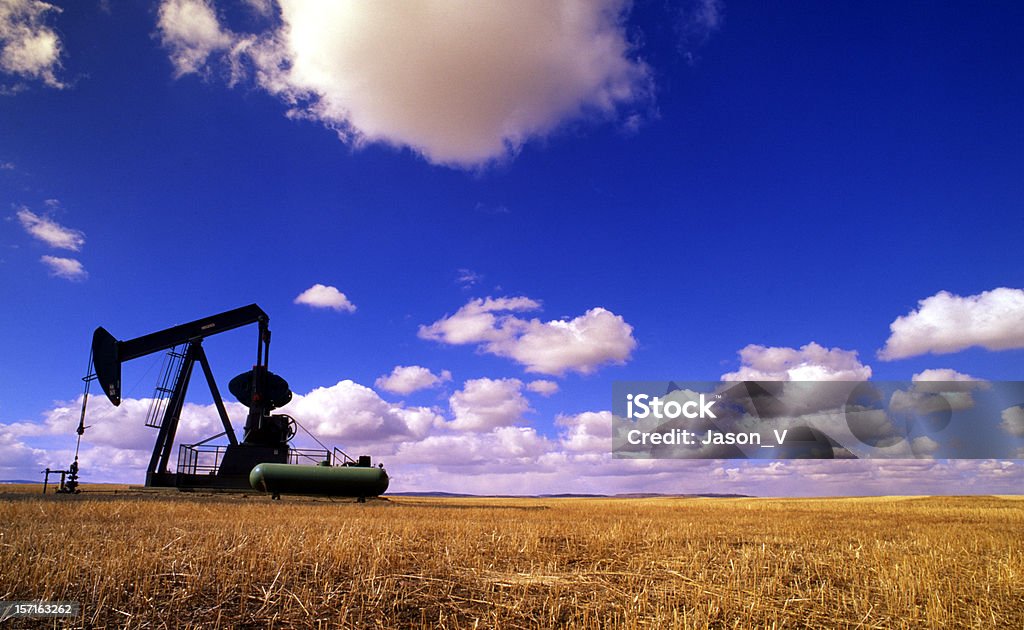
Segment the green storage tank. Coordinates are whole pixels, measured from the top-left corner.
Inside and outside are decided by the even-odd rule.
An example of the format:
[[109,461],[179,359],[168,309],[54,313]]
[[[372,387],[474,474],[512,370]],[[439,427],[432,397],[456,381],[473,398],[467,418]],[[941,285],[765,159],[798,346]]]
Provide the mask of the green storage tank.
[[276,497],[282,494],[291,494],[336,497],[353,497],[361,499],[382,495],[387,489],[390,482],[386,471],[381,467],[351,465],[341,466],[303,465],[272,463],[260,463],[253,468],[249,477],[251,486],[258,491],[271,493]]

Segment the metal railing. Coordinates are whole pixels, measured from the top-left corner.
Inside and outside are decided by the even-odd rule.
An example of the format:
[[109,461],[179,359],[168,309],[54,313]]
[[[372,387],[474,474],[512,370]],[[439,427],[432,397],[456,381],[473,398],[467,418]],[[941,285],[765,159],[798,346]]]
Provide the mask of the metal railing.
[[177,471],[180,474],[200,475],[204,474],[215,475],[218,471],[227,447],[215,445],[183,445],[179,447]]
[[323,462],[331,463],[331,454],[329,451],[320,449],[304,449],[290,448],[288,463],[291,464],[317,465]]
[[[228,445],[210,445],[202,444],[188,445],[182,444],[179,448],[177,471],[179,474],[194,475],[217,475]],[[332,453],[328,450],[289,448],[287,463],[312,465],[327,461],[332,462]]]

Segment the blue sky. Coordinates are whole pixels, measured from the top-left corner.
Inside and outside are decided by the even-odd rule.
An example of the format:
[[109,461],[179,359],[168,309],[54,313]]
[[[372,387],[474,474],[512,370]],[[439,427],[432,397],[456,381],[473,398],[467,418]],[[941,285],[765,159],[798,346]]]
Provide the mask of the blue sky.
[[[1018,247],[1024,232],[1024,11],[1016,3],[921,5],[858,3],[848,6],[714,2],[334,3],[246,0],[40,3],[0,0],[0,281],[7,299],[0,313],[0,478],[27,478],[69,459],[89,339],[98,324],[125,339],[255,301],[271,315],[272,365],[300,395],[290,412],[329,442],[383,459],[401,489],[520,492],[659,490],[796,494],[941,491],[954,483],[992,492],[1016,490],[1024,478],[1019,462],[796,463],[614,462],[608,454],[613,380],[712,380],[748,377],[908,380],[929,370],[992,380],[1019,380],[1024,346],[1024,271]],[[153,437],[137,415],[152,391],[158,357],[125,365],[125,395],[134,400],[115,412],[98,399],[82,465],[95,479],[140,481]],[[235,331],[205,344],[221,386],[252,363],[254,331]],[[201,437],[216,419],[196,386],[183,435]],[[296,300],[316,284],[329,288]]]

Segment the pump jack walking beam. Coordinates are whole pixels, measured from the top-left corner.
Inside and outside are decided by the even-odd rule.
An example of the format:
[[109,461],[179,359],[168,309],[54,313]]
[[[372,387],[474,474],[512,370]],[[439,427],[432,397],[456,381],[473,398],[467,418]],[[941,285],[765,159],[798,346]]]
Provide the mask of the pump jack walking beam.
[[121,364],[126,361],[199,339],[254,323],[259,323],[261,350],[265,344],[269,351],[269,317],[256,303],[219,314],[125,341],[118,341],[102,327],[96,328],[92,344],[94,365],[99,382],[110,402],[116,406],[120,405],[121,385]]

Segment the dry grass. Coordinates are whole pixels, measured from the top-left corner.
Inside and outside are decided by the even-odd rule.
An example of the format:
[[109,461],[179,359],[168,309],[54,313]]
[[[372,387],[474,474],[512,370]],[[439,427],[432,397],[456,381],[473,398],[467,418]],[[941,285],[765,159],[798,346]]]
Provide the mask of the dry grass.
[[789,500],[773,499],[459,499],[395,498],[363,504],[305,500],[124,493],[59,497],[6,494],[0,497],[0,600],[37,599],[79,600],[84,610],[75,627],[399,627],[602,628],[887,627],[1024,627],[1024,502],[1007,497]]

